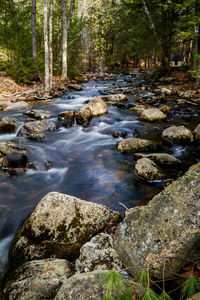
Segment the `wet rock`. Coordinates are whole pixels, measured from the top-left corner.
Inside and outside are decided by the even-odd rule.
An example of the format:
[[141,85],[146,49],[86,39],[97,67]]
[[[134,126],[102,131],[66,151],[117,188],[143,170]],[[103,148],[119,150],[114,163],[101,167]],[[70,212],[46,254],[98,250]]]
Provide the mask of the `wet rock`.
[[148,106],[141,104],[139,104],[129,109],[129,111],[133,111],[141,113],[143,111],[149,108],[150,107],[146,107]]
[[50,258],[51,257],[64,258],[69,259],[78,257],[81,246],[90,240],[92,236],[102,231],[112,219],[114,223],[121,220],[121,214],[114,212],[103,206],[76,198],[69,195],[62,194],[55,192],[51,192],[42,199],[36,207],[28,219],[24,223],[17,233],[12,242],[9,255],[11,265],[15,266],[34,259]]
[[27,148],[13,142],[9,142],[9,141],[7,142],[0,142],[0,151],[1,155],[6,156],[6,155],[17,154],[15,153],[20,154],[28,154],[29,152],[29,150]]
[[195,141],[200,142],[200,124],[199,124],[194,131],[195,139]]
[[144,121],[151,122],[161,121],[166,119],[167,117],[163,112],[158,109],[150,108],[151,109],[147,109],[143,110],[140,116],[140,119]]
[[28,162],[27,164],[27,168],[28,168],[38,171],[46,171],[52,168],[53,166],[52,162],[48,161],[47,161],[43,163],[41,162]]
[[67,260],[61,259],[47,259],[43,260],[37,260],[26,263],[17,268],[9,277],[5,285],[4,292],[4,299],[11,299],[28,300],[32,299],[39,300],[47,299],[52,300],[56,295],[62,285],[67,279],[71,273],[71,268],[70,264]]
[[41,120],[51,118],[52,114],[50,111],[44,110],[29,110],[25,112],[24,113],[24,114],[34,118],[37,119]]
[[90,107],[87,103],[86,105],[85,105],[81,108],[79,112],[76,112],[75,117],[76,119],[76,123],[80,125],[86,125],[88,122],[92,117],[92,115]]
[[147,180],[153,181],[154,180],[160,180],[164,178],[164,175],[161,169],[151,160],[147,158],[140,158],[136,163],[135,168],[137,175]]
[[172,90],[168,88],[164,87],[165,88],[161,88],[161,93],[168,96],[172,95]]
[[5,168],[25,168],[27,164],[28,160],[27,156],[24,154],[14,153],[16,154],[11,154],[6,156],[3,158],[2,167]]
[[4,110],[9,106],[13,103],[7,100],[0,100],[0,111]]
[[14,133],[17,129],[17,128],[19,125],[19,121],[17,119],[10,117],[3,117],[0,121],[0,134],[9,133]]
[[73,126],[75,121],[75,111],[65,111],[60,113],[59,112],[58,120],[61,124],[67,128],[69,128]]
[[[107,283],[103,284],[102,281],[108,273],[108,271],[94,271],[91,272],[75,275],[69,278],[61,288],[58,293],[54,300],[94,300],[92,299],[98,300],[102,300],[106,293],[107,289]],[[133,292],[138,298],[142,297],[144,293],[144,288],[140,285],[134,282],[130,276],[122,274],[123,281],[126,289],[130,288]]]
[[68,85],[68,87],[69,90],[82,91],[83,90],[82,86],[78,84],[72,84]]
[[113,247],[113,240],[112,236],[104,233],[100,233],[100,234],[92,238],[88,243],[84,244],[80,250],[80,255],[78,259],[77,259],[75,263],[75,267],[76,273],[90,272],[96,270],[109,270],[113,268],[115,268],[119,272],[122,268],[122,264],[114,248]]
[[94,98],[90,100],[88,104],[90,108],[92,116],[94,117],[102,115],[107,113],[108,112],[108,108],[106,103],[101,99],[98,99]]
[[171,111],[170,107],[168,105],[164,105],[160,107],[159,106],[159,110],[165,114],[168,115],[170,115]]
[[162,139],[163,139],[169,142],[173,143],[177,143],[192,142],[193,140],[193,136],[191,131],[185,127],[183,126],[171,126],[167,128],[162,132]]
[[25,124],[23,126],[19,132],[18,136],[19,135],[21,135],[27,137],[27,138],[32,140],[43,141],[45,137],[44,131],[52,131],[56,130],[56,126],[52,121],[48,120],[41,120],[43,121],[38,121],[28,122]]
[[126,95],[122,94],[117,94],[113,95],[109,95],[101,96],[96,96],[91,99],[95,99],[98,100],[100,99],[106,102],[114,102],[127,101],[128,99]]
[[[9,215],[10,210],[7,206],[3,205],[0,205],[0,230],[1,234],[4,227],[4,225],[5,225],[8,218],[8,213]],[[1,270],[1,265],[0,268]]]
[[129,138],[124,140],[117,143],[116,148],[119,152],[123,152],[134,153],[140,151],[148,151],[154,149],[156,149],[158,146],[158,144],[152,141],[144,139],[135,138],[133,137],[134,138]]
[[151,276],[159,279],[163,279],[163,266],[165,263],[165,278],[172,278],[174,273],[178,273],[190,261],[194,261],[199,258],[200,244],[199,246],[200,230],[200,221],[198,213],[200,210],[200,162],[190,168],[186,174],[175,181],[152,199],[147,206],[141,206],[127,216],[117,229],[114,235],[114,246],[123,263],[128,266],[130,271],[133,276],[137,275],[141,270],[149,266]]
[[157,164],[162,165],[174,165],[181,164],[181,161],[177,159],[171,155],[164,153],[153,153],[149,154],[135,153],[134,155],[135,159],[147,158],[153,161]]
[[30,105],[27,103],[23,101],[19,101],[21,102],[17,102],[10,105],[3,110],[8,111],[15,111],[26,110],[30,108]]
[[119,138],[120,137],[124,138],[129,134],[124,130],[116,130],[112,132],[112,136],[115,138]]

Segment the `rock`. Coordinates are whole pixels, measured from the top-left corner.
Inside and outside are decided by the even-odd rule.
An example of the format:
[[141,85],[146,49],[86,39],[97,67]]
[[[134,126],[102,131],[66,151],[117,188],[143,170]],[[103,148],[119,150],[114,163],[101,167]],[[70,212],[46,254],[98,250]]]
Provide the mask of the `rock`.
[[124,140],[117,143],[116,148],[119,152],[123,152],[134,153],[140,151],[148,151],[154,149],[156,149],[158,145],[154,142],[149,140],[136,138],[132,137],[134,138],[130,138],[124,139]]
[[151,160],[147,158],[140,158],[136,163],[135,168],[137,175],[147,180],[153,181],[154,180],[160,180],[164,178],[164,175],[161,169]]
[[129,111],[134,111],[140,113],[148,108],[147,107],[146,105],[139,104],[129,109]]
[[161,89],[161,93],[167,96],[173,95],[172,94],[172,90],[168,88],[164,88],[166,87],[162,88]]
[[90,107],[87,103],[86,105],[85,105],[81,108],[79,112],[76,112],[75,117],[76,119],[76,123],[80,125],[86,125],[88,122],[92,117],[92,115]]
[[28,160],[27,156],[24,154],[14,153],[16,154],[11,154],[6,156],[3,158],[2,167],[5,168],[25,168],[27,164]]
[[17,119],[10,117],[3,117],[0,121],[0,134],[9,133],[14,133],[17,129],[17,128],[19,125],[19,121]]
[[48,258],[53,257],[71,259],[77,258],[82,245],[89,241],[93,235],[97,234],[102,231],[111,220],[115,223],[121,220],[121,214],[114,212],[103,206],[76,198],[69,195],[62,194],[55,192],[51,192],[42,199],[36,207],[28,219],[26,219],[24,223],[17,233],[12,242],[9,255],[11,265],[16,266],[30,260]]
[[27,148],[12,142],[8,142],[10,141],[6,142],[0,142],[0,151],[1,155],[6,156],[6,155],[17,154],[28,154],[29,152],[29,150]]
[[144,121],[151,122],[161,121],[166,119],[167,117],[163,112],[158,109],[150,108],[151,109],[147,109],[143,110],[140,116],[140,119]]
[[19,136],[20,135],[27,137],[27,138],[32,140],[43,141],[45,137],[44,131],[52,131],[56,130],[56,126],[52,121],[48,120],[41,120],[43,121],[38,121],[28,122],[25,124],[23,126],[19,132]]
[[75,263],[75,267],[76,273],[90,272],[96,270],[109,270],[113,268],[115,268],[119,272],[122,268],[122,264],[114,248],[113,247],[113,240],[112,236],[104,233],[100,233],[100,234],[94,237],[87,243],[82,246],[80,250],[80,255],[78,259],[77,259]]
[[170,107],[168,105],[164,105],[160,107],[159,106],[159,110],[165,114],[168,115],[170,115],[171,111]]
[[24,114],[34,118],[37,119],[41,120],[51,118],[52,114],[50,111],[44,110],[36,110],[32,109],[34,110],[29,110],[25,112],[24,113]]
[[0,111],[4,110],[9,106],[13,103],[12,102],[7,100],[0,100]]
[[149,154],[135,153],[134,155],[135,159],[147,158],[155,162],[160,165],[174,165],[181,164],[181,161],[170,155],[165,153],[153,153]]
[[163,266],[165,263],[165,278],[172,278],[174,273],[178,273],[190,261],[196,261],[199,257],[200,246],[199,242],[200,234],[200,220],[199,216],[200,206],[200,162],[190,168],[186,174],[175,181],[152,199],[147,206],[141,206],[127,216],[117,229],[114,235],[114,246],[123,263],[127,266],[129,266],[129,270],[134,277],[143,269],[149,266],[151,276],[159,279],[163,279]]
[[101,96],[96,96],[91,99],[101,100],[100,99],[106,102],[114,102],[127,101],[128,99],[126,95],[122,94],[117,94],[113,95],[109,95]]
[[[91,272],[75,275],[69,278],[61,288],[58,293],[54,300],[87,300],[102,300],[106,294],[107,288],[108,283],[103,284],[102,281],[108,273],[108,271],[94,271]],[[138,298],[142,297],[144,293],[144,288],[140,285],[134,282],[130,276],[122,274],[123,281],[126,288],[130,288],[133,292]]]
[[44,162],[45,163],[39,162],[35,161],[37,162],[28,162],[27,164],[27,168],[28,168],[39,171],[46,171],[52,168],[53,166],[52,162],[48,161]]
[[200,293],[198,293],[194,295],[190,298],[187,299],[189,300],[200,300]]
[[25,263],[16,269],[9,277],[5,285],[4,291],[4,295],[5,299],[11,299],[28,300],[32,299],[39,300],[48,299],[50,300],[54,298],[62,285],[71,274],[71,268],[70,264],[67,260],[61,259],[46,259],[42,260],[37,260]]
[[191,131],[182,125],[183,126],[171,126],[165,129],[162,133],[162,139],[163,139],[169,142],[173,143],[177,143],[192,142],[193,140],[193,136]]
[[21,102],[17,102],[10,105],[3,110],[8,111],[15,111],[26,110],[30,108],[30,105],[27,103],[23,101],[19,101]]
[[102,115],[107,113],[108,112],[108,108],[106,103],[101,99],[98,99],[94,98],[90,100],[88,104],[90,108],[92,116],[94,117]]
[[195,139],[195,141],[200,142],[200,124],[199,124],[194,131]]
[[72,84],[68,85],[68,87],[69,90],[82,91],[83,90],[82,86],[78,84]]
[[59,112],[58,120],[61,124],[67,128],[69,128],[73,126],[75,121],[75,111],[65,111],[60,113]]
[[112,132],[112,136],[115,138],[119,138],[120,137],[125,138],[126,137],[128,133],[124,130],[116,130]]

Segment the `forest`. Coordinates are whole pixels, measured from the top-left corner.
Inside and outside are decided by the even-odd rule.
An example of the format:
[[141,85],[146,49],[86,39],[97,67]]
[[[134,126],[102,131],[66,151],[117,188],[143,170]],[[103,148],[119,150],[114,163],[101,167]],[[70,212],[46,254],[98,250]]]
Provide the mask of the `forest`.
[[0,300],[187,300],[200,300],[200,0],[0,0]]

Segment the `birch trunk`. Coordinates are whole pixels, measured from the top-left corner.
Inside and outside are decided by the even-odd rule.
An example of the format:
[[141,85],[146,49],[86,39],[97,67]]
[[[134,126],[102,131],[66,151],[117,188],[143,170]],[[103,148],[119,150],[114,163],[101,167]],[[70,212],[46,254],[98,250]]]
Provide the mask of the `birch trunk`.
[[45,57],[45,87],[44,85],[45,90],[49,92],[50,87],[49,84],[49,49],[48,32],[48,9],[47,0],[43,0],[44,5],[44,9],[43,14],[44,12],[44,39]]
[[67,79],[67,36],[68,32],[67,27],[68,27],[67,20],[66,0],[61,0],[62,10],[62,22],[63,20],[62,29],[62,75],[63,79]]
[[37,50],[36,33],[36,0],[32,0],[32,25],[31,23],[32,29],[32,53],[34,61],[35,73],[36,77],[38,77],[38,69],[37,54]]
[[53,8],[54,0],[50,0],[50,4],[49,17],[49,85],[50,89],[52,89],[53,77],[53,56],[52,43],[52,39],[53,23],[52,25],[53,21]]
[[154,22],[153,21],[150,13],[145,0],[142,0],[145,10],[145,14],[146,13],[148,17],[152,28],[155,35],[156,35],[156,31]]

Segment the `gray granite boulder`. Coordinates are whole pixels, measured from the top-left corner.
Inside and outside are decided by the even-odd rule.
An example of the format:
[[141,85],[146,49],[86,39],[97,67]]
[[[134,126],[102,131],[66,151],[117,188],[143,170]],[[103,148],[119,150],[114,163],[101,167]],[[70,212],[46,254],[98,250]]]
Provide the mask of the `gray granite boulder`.
[[181,164],[181,161],[177,159],[173,156],[165,153],[155,153],[147,154],[139,153],[135,153],[134,156],[135,159],[147,158],[153,161],[157,164],[162,165],[177,165]]
[[104,233],[100,233],[100,234],[94,237],[88,242],[81,247],[80,251],[80,255],[78,259],[77,259],[75,263],[75,267],[76,273],[90,272],[96,270],[109,270],[113,268],[115,268],[119,272],[122,268],[122,263],[120,260],[116,251],[113,247],[113,240],[112,236]]
[[169,278],[173,277],[173,273],[177,273],[190,261],[194,261],[199,258],[200,246],[200,220],[199,216],[200,212],[200,162],[190,168],[186,174],[175,181],[152,199],[148,205],[139,207],[129,214],[119,226],[114,235],[114,246],[121,260],[129,269],[133,276],[137,275],[142,269],[149,266],[151,275],[156,278],[162,279],[163,267],[165,263],[165,278]]
[[58,291],[62,285],[71,274],[71,267],[70,263],[66,260],[62,259],[55,259],[51,259],[37,260],[26,263],[20,266],[10,274],[9,278],[5,284],[4,293],[4,299],[27,300],[32,300],[30,299],[38,300],[42,300],[47,299],[52,300],[56,295]]
[[25,147],[20,145],[13,142],[7,141],[9,142],[0,142],[0,154],[4,156],[14,154],[28,154],[29,152],[29,150]]
[[137,175],[147,180],[153,181],[156,180],[160,180],[164,178],[164,174],[162,170],[151,160],[147,158],[140,158],[136,163],[135,168]]
[[174,143],[183,143],[192,142],[193,140],[193,135],[191,131],[184,126],[183,125],[181,126],[171,126],[165,129],[162,133],[162,139],[163,139],[169,142]]
[[32,109],[33,110],[29,110],[25,112],[24,111],[24,115],[26,115],[34,118],[40,120],[51,118],[52,114],[52,112],[46,110],[42,110]]
[[167,117],[163,112],[158,109],[152,108],[148,109],[143,110],[140,116],[140,119],[144,121],[151,122],[162,121],[166,119]]
[[80,248],[94,236],[103,230],[109,222],[117,223],[121,220],[121,216],[118,212],[114,212],[108,209],[107,207],[86,201],[80,199],[72,196],[55,192],[51,192],[44,197],[38,204],[30,216],[24,223],[15,236],[10,247],[9,260],[11,265],[16,266],[31,260],[54,257],[59,258],[73,259],[78,257]]
[[136,153],[134,152],[143,151],[148,151],[154,149],[156,149],[158,146],[158,144],[152,141],[144,139],[134,138],[134,137],[132,138],[128,138],[121,141],[117,143],[116,148],[119,152]]

